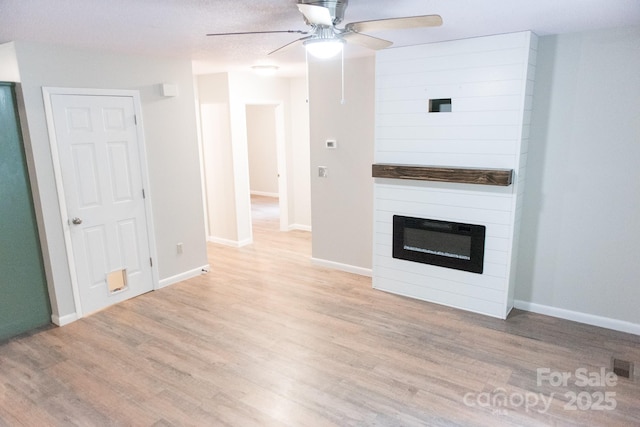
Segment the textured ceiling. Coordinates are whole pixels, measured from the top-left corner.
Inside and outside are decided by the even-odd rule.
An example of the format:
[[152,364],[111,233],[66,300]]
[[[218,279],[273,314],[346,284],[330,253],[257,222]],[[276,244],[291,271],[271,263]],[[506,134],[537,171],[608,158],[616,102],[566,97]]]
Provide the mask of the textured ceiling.
[[[35,41],[138,54],[189,57],[194,61],[194,72],[202,73],[248,69],[253,64],[272,63],[280,66],[284,75],[299,73],[304,69],[304,52],[302,47],[267,56],[269,52],[300,37],[296,34],[280,34],[206,37],[206,33],[221,32],[278,30],[307,30],[302,17],[296,7],[296,0],[0,0],[0,43],[17,40]],[[394,46],[400,46],[527,30],[544,35],[635,25],[640,25],[640,0],[350,0],[343,24],[356,21],[428,14],[440,14],[445,24],[437,28],[402,30],[371,34],[394,42]],[[355,56],[372,53],[363,48],[347,45],[346,55]]]

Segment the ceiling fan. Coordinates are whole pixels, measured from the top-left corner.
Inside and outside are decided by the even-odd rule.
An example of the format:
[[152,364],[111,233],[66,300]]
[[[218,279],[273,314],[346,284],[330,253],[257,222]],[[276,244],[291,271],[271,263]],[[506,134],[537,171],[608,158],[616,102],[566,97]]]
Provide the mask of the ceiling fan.
[[308,35],[269,52],[269,55],[297,45],[303,44],[311,55],[321,58],[329,58],[341,52],[344,43],[354,43],[376,51],[393,45],[390,41],[371,36],[363,33],[380,31],[438,26],[442,25],[442,18],[438,15],[426,15],[365,21],[348,23],[343,29],[336,26],[343,20],[348,0],[298,0],[297,6],[304,18],[305,23],[311,27],[309,31],[295,30],[255,31],[243,32],[206,34],[209,36],[280,33],[294,33]]

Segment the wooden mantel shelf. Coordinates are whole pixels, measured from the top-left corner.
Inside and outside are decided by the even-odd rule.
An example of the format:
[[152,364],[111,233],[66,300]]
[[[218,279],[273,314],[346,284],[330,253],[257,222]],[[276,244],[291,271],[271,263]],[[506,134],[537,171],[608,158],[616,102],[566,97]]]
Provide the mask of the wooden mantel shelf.
[[435,181],[446,182],[490,185],[501,186],[508,186],[512,184],[512,177],[513,173],[512,169],[492,169],[433,166],[410,165],[394,164],[372,164],[372,176],[375,178],[383,178],[417,180]]

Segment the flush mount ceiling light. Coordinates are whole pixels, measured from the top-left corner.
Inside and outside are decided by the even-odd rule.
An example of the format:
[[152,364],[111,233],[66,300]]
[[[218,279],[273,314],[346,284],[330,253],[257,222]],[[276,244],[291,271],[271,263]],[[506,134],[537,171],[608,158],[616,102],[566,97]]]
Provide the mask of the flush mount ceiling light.
[[335,56],[340,53],[343,49],[343,40],[335,38],[333,39],[328,39],[321,38],[317,39],[311,39],[304,42],[305,47],[307,52],[311,55],[319,59],[326,59],[331,58]]
[[279,68],[278,66],[272,65],[255,65],[251,67],[254,72],[259,75],[266,76],[270,76],[275,74]]

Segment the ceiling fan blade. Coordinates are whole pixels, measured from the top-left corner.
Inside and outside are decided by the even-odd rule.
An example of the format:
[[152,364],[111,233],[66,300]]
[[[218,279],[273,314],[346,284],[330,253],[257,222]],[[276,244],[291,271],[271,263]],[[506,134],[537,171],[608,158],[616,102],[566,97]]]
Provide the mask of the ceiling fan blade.
[[345,28],[348,31],[354,31],[360,33],[365,32],[365,33],[378,31],[427,27],[438,26],[442,25],[442,18],[438,15],[424,15],[422,16],[418,16],[367,21],[355,22],[347,24]]
[[280,47],[268,53],[267,55],[269,55],[286,50],[287,50],[300,44],[306,40],[312,38],[312,36],[308,36],[296,40]]
[[309,24],[318,25],[329,26],[333,26],[333,19],[330,12],[328,8],[320,6],[308,4],[297,4],[299,10],[305,17]]
[[299,30],[277,30],[273,31],[261,31],[239,32],[221,33],[217,33],[205,34],[208,36],[218,36],[239,35],[262,34],[281,33],[291,33],[304,34],[308,34],[308,32]]
[[368,48],[374,50],[379,50],[387,48],[393,44],[391,41],[386,40],[355,32],[349,32],[347,33],[343,33],[341,37],[348,43],[354,43]]

